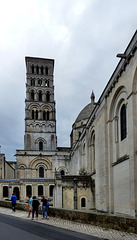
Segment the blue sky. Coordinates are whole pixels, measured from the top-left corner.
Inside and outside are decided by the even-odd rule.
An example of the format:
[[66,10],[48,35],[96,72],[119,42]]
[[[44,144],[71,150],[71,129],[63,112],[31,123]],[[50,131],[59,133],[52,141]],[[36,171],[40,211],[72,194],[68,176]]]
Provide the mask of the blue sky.
[[1,69],[0,74],[0,138],[1,152],[6,154],[6,160],[15,160],[16,149],[24,149],[24,133],[25,125],[24,121],[25,111],[25,85],[26,79],[25,56],[49,58],[55,59],[55,72],[54,76],[56,108],[57,114],[57,128],[58,146],[70,146],[70,139],[71,127],[82,108],[90,102],[90,96],[93,89],[97,101],[114,70],[119,60],[116,55],[123,52],[127,46],[135,31],[137,26],[137,0],[103,0],[28,0],[21,1],[15,0],[6,0],[1,2],[0,15],[0,27],[1,31],[0,46],[0,51],[1,55],[0,62]]

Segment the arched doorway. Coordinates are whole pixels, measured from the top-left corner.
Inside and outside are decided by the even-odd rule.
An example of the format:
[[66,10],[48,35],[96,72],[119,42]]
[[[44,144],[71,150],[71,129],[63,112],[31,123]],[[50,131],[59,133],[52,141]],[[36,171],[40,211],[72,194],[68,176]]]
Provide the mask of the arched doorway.
[[17,198],[17,200],[20,200],[20,195],[19,188],[18,187],[14,187],[14,190],[13,191]]

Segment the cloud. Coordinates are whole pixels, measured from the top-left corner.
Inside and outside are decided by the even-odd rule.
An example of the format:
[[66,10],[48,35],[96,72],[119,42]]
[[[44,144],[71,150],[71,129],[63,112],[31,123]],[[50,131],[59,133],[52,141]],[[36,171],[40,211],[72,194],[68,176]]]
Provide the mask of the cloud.
[[55,71],[54,75],[55,87],[55,96],[57,112],[57,124],[58,146],[69,146],[71,129],[72,125],[82,108],[90,102],[90,96],[93,89],[98,100],[103,90],[119,60],[115,57],[118,52],[123,52],[135,31],[137,19],[136,15],[137,9],[137,4],[136,0],[127,1],[117,0],[108,1],[92,0],[51,0],[25,0],[21,2],[17,0],[7,0],[1,3],[0,14],[0,25],[1,31],[0,46],[1,56],[0,63],[1,67],[0,76],[0,144],[2,147],[2,152],[5,152],[8,160],[12,160],[17,148],[24,148],[23,144],[25,124],[24,120],[25,110],[25,85],[26,79],[25,56],[29,56],[51,58],[55,59]]

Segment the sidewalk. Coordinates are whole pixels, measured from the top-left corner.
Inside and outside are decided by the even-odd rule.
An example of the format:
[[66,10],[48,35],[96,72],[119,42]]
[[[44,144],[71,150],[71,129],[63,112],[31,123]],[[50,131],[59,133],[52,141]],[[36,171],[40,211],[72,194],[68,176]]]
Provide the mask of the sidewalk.
[[[98,237],[103,238],[106,240],[111,240],[109,239],[118,240],[137,240],[137,234],[132,233],[128,233],[119,231],[113,229],[109,229],[109,230],[102,227],[90,225],[91,224],[85,224],[67,220],[62,219],[53,217],[49,217],[49,220],[42,220],[42,215],[39,215],[39,219],[38,222],[49,225],[54,226],[65,229],[94,236]],[[0,213],[1,213],[21,218],[26,219],[26,221],[31,221],[31,217],[29,218],[27,218],[27,212],[18,210],[17,209],[15,213],[9,208],[0,207]],[[35,219],[34,221],[36,221]]]

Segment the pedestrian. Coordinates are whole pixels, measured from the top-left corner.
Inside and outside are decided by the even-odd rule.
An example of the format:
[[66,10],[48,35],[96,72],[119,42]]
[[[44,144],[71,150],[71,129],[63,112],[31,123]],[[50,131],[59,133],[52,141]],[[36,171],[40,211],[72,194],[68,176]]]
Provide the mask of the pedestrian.
[[32,212],[32,208],[33,198],[31,196],[27,196],[29,197],[29,202],[26,206],[26,207],[29,206],[29,212],[27,217],[30,217],[30,213]]
[[43,196],[42,195],[41,204],[41,211],[42,209],[43,218],[41,219],[44,219],[46,215],[46,219],[50,219],[49,218],[46,211],[47,209],[48,206],[49,208],[49,203],[47,199]]
[[16,196],[13,192],[11,198],[12,206],[12,210],[15,212],[16,209],[15,209],[17,197]]
[[38,220],[38,215],[39,203],[38,198],[37,200],[36,196],[33,196],[32,209],[32,221],[34,218],[34,212],[36,212],[36,220]]

